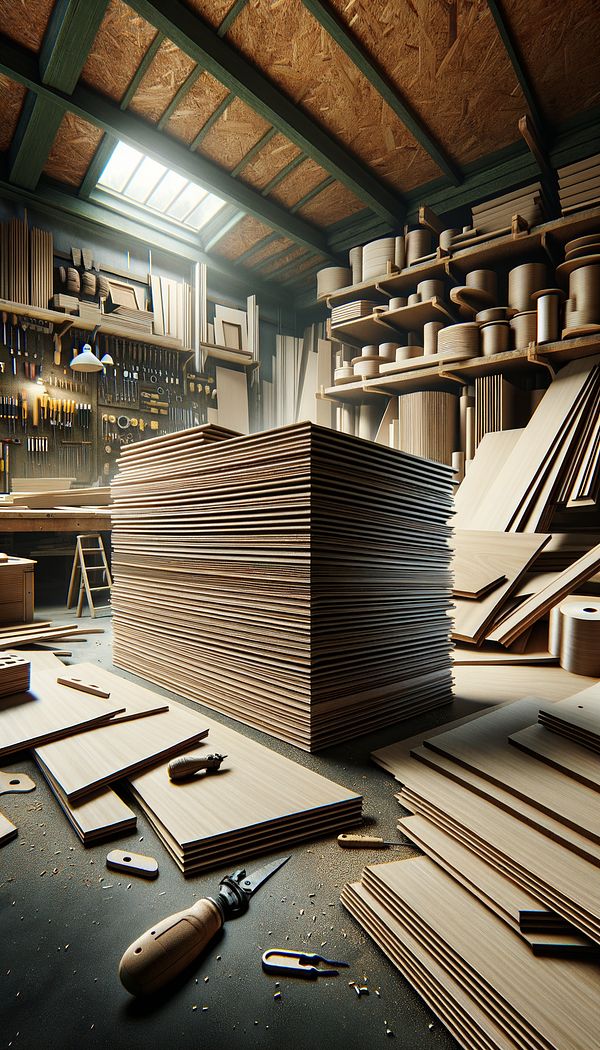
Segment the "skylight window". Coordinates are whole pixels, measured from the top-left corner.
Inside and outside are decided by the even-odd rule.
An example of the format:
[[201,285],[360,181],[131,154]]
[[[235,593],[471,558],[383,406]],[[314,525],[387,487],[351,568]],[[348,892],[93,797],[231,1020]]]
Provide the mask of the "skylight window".
[[119,141],[97,183],[98,188],[107,191],[115,197],[134,203],[175,222],[199,231],[218,213],[225,203],[217,196],[203,189],[197,184],[124,143]]

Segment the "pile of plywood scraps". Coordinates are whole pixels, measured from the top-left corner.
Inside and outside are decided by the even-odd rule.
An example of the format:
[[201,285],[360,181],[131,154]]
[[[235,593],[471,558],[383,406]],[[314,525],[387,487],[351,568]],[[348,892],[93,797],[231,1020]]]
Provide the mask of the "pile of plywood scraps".
[[90,634],[104,633],[103,628],[89,627],[82,628],[77,624],[55,625],[50,621],[35,621],[26,623],[19,623],[10,625],[2,624],[0,628],[0,650],[17,648],[64,639],[71,641],[83,638]]
[[525,429],[486,434],[481,442],[456,495],[456,527],[469,529],[530,532],[547,531],[556,509],[591,506],[600,491],[600,357],[586,357],[577,359],[564,367],[549,386]]
[[[597,585],[589,582],[600,571],[600,536],[588,533],[558,534],[492,532],[457,529],[454,538],[454,589],[453,638],[464,645],[453,654],[456,663],[493,662],[494,652],[497,662],[527,663],[558,662],[558,657],[548,651],[548,613],[566,597],[584,588],[587,594]],[[478,657],[465,646],[480,646]]]
[[[464,1047],[584,1049],[597,1043],[597,1014],[600,991],[600,806],[600,777],[594,752],[581,745],[589,738],[600,739],[600,684],[567,700],[550,703],[533,699],[517,701],[375,752],[373,758],[401,782],[400,804],[413,815],[401,817],[399,829],[425,853],[426,857],[367,868],[361,883],[346,887],[341,900]],[[584,734],[577,743],[538,724],[539,708],[554,721]]]
[[154,442],[123,450],[113,488],[113,584],[114,663],[307,750],[316,750],[451,701],[451,665],[449,640],[451,469],[308,423],[202,446],[195,430],[179,436],[178,454],[166,461],[153,456]]
[[[33,654],[31,688],[20,705],[15,696],[5,708],[0,704],[0,757],[29,747],[70,823],[85,845],[136,827],[135,813],[112,788],[118,783],[131,788],[158,834],[185,874],[252,854],[342,830],[361,821],[362,797],[208,719],[200,713],[87,662],[66,668],[51,654]],[[218,775],[196,777],[172,784],[167,771],[168,760],[177,754],[191,752],[199,758],[215,751],[228,757]],[[208,737],[199,751],[199,742]]]
[[49,509],[67,507],[107,507],[110,503],[110,487],[92,487],[76,489],[60,490],[13,495],[11,502],[12,508],[25,507],[32,509]]

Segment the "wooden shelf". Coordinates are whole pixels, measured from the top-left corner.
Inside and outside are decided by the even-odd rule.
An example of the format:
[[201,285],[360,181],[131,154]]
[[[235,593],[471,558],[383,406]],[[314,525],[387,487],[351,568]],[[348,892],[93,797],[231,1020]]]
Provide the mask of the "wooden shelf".
[[[28,317],[49,322],[58,326],[70,321],[72,327],[84,331],[93,331],[96,325],[76,315],[4,300],[0,300],[0,311],[23,317]],[[162,336],[142,331],[138,333],[128,328],[124,330],[117,322],[109,319],[109,315],[103,315],[98,330],[103,334],[127,340],[179,351],[191,352],[190,348],[184,346],[181,341],[168,336]]]
[[207,358],[213,359],[219,361],[239,365],[249,370],[253,370],[259,366],[259,362],[255,360],[247,354],[244,354],[229,348],[207,343],[201,343],[200,348]]
[[348,384],[349,389],[347,395],[343,386],[328,388],[325,392],[326,396],[342,400],[360,401],[359,390],[363,391],[363,401],[372,394],[393,396],[423,389],[440,389],[453,390],[479,375],[493,374],[499,372],[508,373],[534,367],[544,367],[544,360],[553,368],[557,368],[576,358],[600,353],[600,338],[600,334],[561,340],[556,342],[536,345],[534,354],[528,348],[510,351],[490,357],[475,357],[465,360],[412,369],[396,374],[389,374],[365,381],[361,384]]
[[368,343],[378,344],[385,341],[398,342],[409,332],[418,330],[427,322],[437,320],[445,322],[455,322],[455,318],[450,312],[448,306],[440,299],[435,297],[430,300],[393,310],[379,310],[367,316],[331,326],[331,338],[340,342],[350,343],[361,347]]

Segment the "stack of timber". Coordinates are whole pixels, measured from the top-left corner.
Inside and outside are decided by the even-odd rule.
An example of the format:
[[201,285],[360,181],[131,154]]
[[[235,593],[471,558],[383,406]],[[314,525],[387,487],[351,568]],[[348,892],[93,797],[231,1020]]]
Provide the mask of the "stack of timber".
[[509,192],[472,208],[472,224],[477,233],[493,233],[499,231],[510,230],[513,216],[518,214],[530,227],[544,221],[543,196],[540,182]]
[[563,215],[591,206],[600,202],[600,153],[590,157],[570,164],[558,169],[559,193],[561,208]]
[[451,691],[449,632],[451,469],[305,423],[207,446],[198,428],[178,435],[177,456],[158,456],[161,439],[124,450],[113,486],[114,663],[307,750],[315,750],[450,701]]
[[588,716],[588,739],[600,733],[598,684],[557,703],[532,699],[503,704],[375,752],[373,758],[403,785],[398,799],[406,814],[400,820],[398,829],[426,854],[421,858],[367,867],[361,882],[344,888],[342,902],[422,997],[463,1047],[544,1047],[555,1050],[582,1050],[594,1044],[600,979],[600,897],[596,868],[600,862],[599,777],[586,744],[561,737],[535,721],[543,713],[575,728],[583,708]]
[[0,696],[24,692],[29,688],[30,680],[30,661],[18,653],[11,653],[1,652],[0,657]]

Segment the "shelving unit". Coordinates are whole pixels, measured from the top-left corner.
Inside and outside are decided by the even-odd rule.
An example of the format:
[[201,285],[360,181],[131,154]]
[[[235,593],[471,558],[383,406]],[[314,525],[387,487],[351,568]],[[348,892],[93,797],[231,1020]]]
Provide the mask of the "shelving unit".
[[395,341],[430,321],[442,321],[449,324],[457,320],[446,305],[440,298],[434,297],[429,300],[393,310],[376,309],[371,315],[330,326],[330,339],[342,342],[347,342],[359,346],[372,342]]
[[[69,314],[63,312],[22,304],[0,299],[0,311],[12,315],[37,319],[56,325],[71,327],[86,331],[93,331],[96,326],[77,315]],[[190,348],[184,346],[182,342],[171,337],[158,335],[140,330],[139,334],[130,328],[125,329],[115,321],[111,320],[109,315],[103,315],[99,328],[101,334],[130,340],[171,350],[190,352]]]

